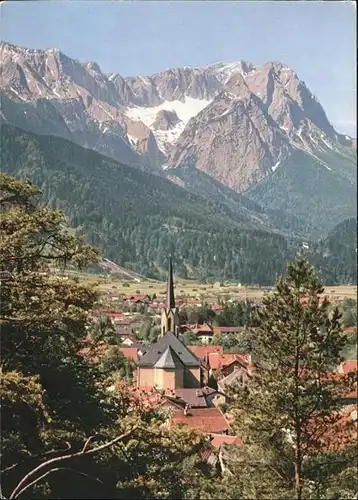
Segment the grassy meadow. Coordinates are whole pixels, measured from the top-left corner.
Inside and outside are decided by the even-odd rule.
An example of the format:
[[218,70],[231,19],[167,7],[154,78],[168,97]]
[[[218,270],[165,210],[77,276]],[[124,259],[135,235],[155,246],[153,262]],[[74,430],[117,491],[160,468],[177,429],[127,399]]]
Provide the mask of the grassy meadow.
[[[246,299],[259,299],[269,292],[267,287],[248,287],[236,285],[232,283],[228,284],[218,282],[214,284],[204,284],[189,280],[176,279],[175,282],[175,290],[176,296],[187,296],[195,298],[203,296],[215,296]],[[117,277],[79,273],[75,273],[79,278],[82,283],[93,284],[97,284],[99,288],[103,293],[122,294],[135,294],[133,293],[147,294],[151,296],[155,293],[157,297],[164,296],[166,286],[165,282],[148,281],[144,280],[139,282],[122,280]],[[357,297],[357,286],[349,285],[343,285],[341,286],[326,286],[324,294],[328,296],[333,300],[341,300],[346,297],[356,299]]]

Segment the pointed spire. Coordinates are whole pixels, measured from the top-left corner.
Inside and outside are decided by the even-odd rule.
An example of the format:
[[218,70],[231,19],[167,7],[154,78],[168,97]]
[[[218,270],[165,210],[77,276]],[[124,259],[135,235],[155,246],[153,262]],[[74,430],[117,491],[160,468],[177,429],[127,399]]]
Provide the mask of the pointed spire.
[[175,308],[174,287],[173,275],[172,264],[172,258],[170,254],[169,259],[169,264],[168,281],[167,285],[166,302],[166,310],[173,309]]

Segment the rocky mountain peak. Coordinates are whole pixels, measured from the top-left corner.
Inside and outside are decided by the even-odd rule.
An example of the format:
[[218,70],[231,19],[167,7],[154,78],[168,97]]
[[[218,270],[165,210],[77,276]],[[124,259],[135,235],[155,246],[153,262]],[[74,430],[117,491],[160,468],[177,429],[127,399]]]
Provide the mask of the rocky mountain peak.
[[167,110],[161,109],[157,114],[152,126],[155,130],[168,130],[176,126],[180,121],[177,114],[174,110]]
[[232,94],[237,98],[241,98],[250,97],[251,93],[247,85],[243,76],[238,72],[233,72],[225,86],[225,91]]
[[243,61],[237,61],[239,62],[229,63],[219,62],[205,67],[206,71],[212,72],[221,84],[226,84],[231,77],[233,73],[239,73],[245,75],[255,69],[255,66],[251,62]]
[[176,68],[167,70],[152,76],[152,80],[156,86],[159,94],[163,100],[168,101],[178,100],[183,102],[186,96],[197,99],[212,99],[221,86],[215,75],[200,68],[187,68]]
[[85,63],[84,66],[87,71],[90,71],[96,73],[102,73],[100,68],[98,64],[94,62],[87,62],[89,63]]

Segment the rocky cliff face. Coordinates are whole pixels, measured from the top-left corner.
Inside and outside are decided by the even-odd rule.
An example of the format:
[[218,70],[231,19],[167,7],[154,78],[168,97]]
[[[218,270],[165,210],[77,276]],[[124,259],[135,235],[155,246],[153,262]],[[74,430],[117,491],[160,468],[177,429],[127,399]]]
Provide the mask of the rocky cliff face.
[[57,50],[30,50],[3,43],[0,48],[1,90],[4,103],[1,112],[2,120],[36,133],[59,135],[125,163],[160,173],[163,166],[172,177],[177,177],[173,169],[186,166],[197,168],[237,191],[244,191],[271,174],[294,150],[301,150],[317,159],[318,153],[337,149],[345,139],[338,135],[329,122],[321,105],[292,69],[280,63],[269,63],[259,66],[243,61],[230,64],[219,63],[200,68],[172,68],[151,76],[123,77],[117,73],[104,74],[96,63],[81,63],[68,57]]
[[217,70],[223,74],[224,88],[203,111],[190,121],[174,146],[166,166],[171,169],[186,165],[195,166],[239,192],[245,191],[271,173],[297,148],[316,157],[316,151],[326,151],[340,145],[341,139],[330,124],[321,106],[305,85],[291,69],[279,63],[270,63],[259,67],[242,64],[230,67],[224,71],[220,65]]
[[224,90],[215,97],[211,104],[190,121],[178,141],[168,164],[168,168],[184,165],[194,166],[214,177],[228,186],[240,192],[246,190],[249,186],[258,182],[272,171],[283,156],[288,154],[290,146],[287,136],[272,119],[259,98],[251,92],[240,74],[235,74],[230,79],[227,86],[228,90]]
[[145,124],[131,119],[124,112],[126,104],[133,99],[133,93],[123,78],[118,75],[112,79],[102,73],[97,64],[93,63],[82,64],[66,56],[57,50],[30,50],[3,43],[0,49],[1,91],[5,104],[2,108],[1,115],[3,120],[29,131],[60,136],[133,166],[156,170],[163,161],[163,155],[158,148],[152,132]]

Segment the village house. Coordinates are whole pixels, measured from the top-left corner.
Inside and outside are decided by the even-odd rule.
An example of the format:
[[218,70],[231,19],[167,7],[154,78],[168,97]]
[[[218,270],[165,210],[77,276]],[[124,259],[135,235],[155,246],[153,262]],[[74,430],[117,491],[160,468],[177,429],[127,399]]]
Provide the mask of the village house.
[[338,373],[346,374],[354,372],[358,375],[358,369],[357,360],[345,360],[341,362],[338,368]]
[[342,401],[343,405],[348,405],[357,404],[358,398],[358,369],[357,360],[345,360],[340,363],[335,373],[339,376],[344,376],[350,374],[353,376],[354,384],[352,390],[348,392],[343,396]]
[[150,296],[146,294],[130,294],[123,297],[123,299],[124,301],[129,302],[133,304],[145,304],[150,302],[151,300]]
[[191,333],[197,337],[202,343],[209,344],[211,341],[213,337],[213,327],[209,324],[205,322],[206,323],[200,324],[197,323],[193,324],[185,324],[181,326],[181,332],[184,333]]
[[168,423],[170,427],[181,424],[189,426],[193,430],[199,431],[208,434],[216,433],[227,434],[229,430],[229,425],[222,412],[217,408],[197,408],[193,409],[189,408],[175,410],[171,415]]
[[187,407],[192,409],[199,408],[207,408],[214,407],[213,400],[218,393],[215,389],[207,386],[201,388],[194,391],[190,388],[182,388],[170,390],[165,390],[164,395],[167,399],[176,403],[178,407],[184,408]]
[[131,346],[134,344],[138,343],[138,341],[134,335],[130,334],[119,334],[118,337],[120,344],[130,347]]
[[208,362],[208,357],[210,353],[214,353],[223,354],[223,346],[214,345],[210,344],[212,345],[189,345],[188,347],[191,352],[192,352],[199,358],[206,362]]
[[248,370],[252,365],[251,360],[251,356],[246,354],[224,354],[217,352],[210,352],[208,355],[208,362],[210,371],[210,375],[214,375],[216,379],[224,378],[237,369],[243,369]]
[[236,436],[227,435],[223,434],[217,434],[213,433],[211,436],[211,441],[207,446],[205,450],[200,453],[201,458],[209,464],[217,468],[221,473],[227,472],[226,460],[228,456],[232,451],[232,447],[239,447],[243,444],[240,438]]
[[120,324],[118,324],[118,323],[114,325],[115,331],[118,336],[126,335],[130,335],[133,334],[133,330],[131,325],[130,322],[126,321],[124,321]]
[[213,326],[213,335],[232,334],[237,334],[241,333],[246,330],[246,326]]
[[225,377],[219,379],[217,383],[218,389],[221,393],[226,394],[228,390],[231,386],[239,384],[241,386],[245,386],[249,381],[251,377],[251,373],[246,367],[240,366],[235,366],[233,371]]
[[143,346],[139,344],[133,344],[130,346],[119,346],[119,349],[126,358],[126,359],[131,360],[137,363],[143,355],[144,351]]

